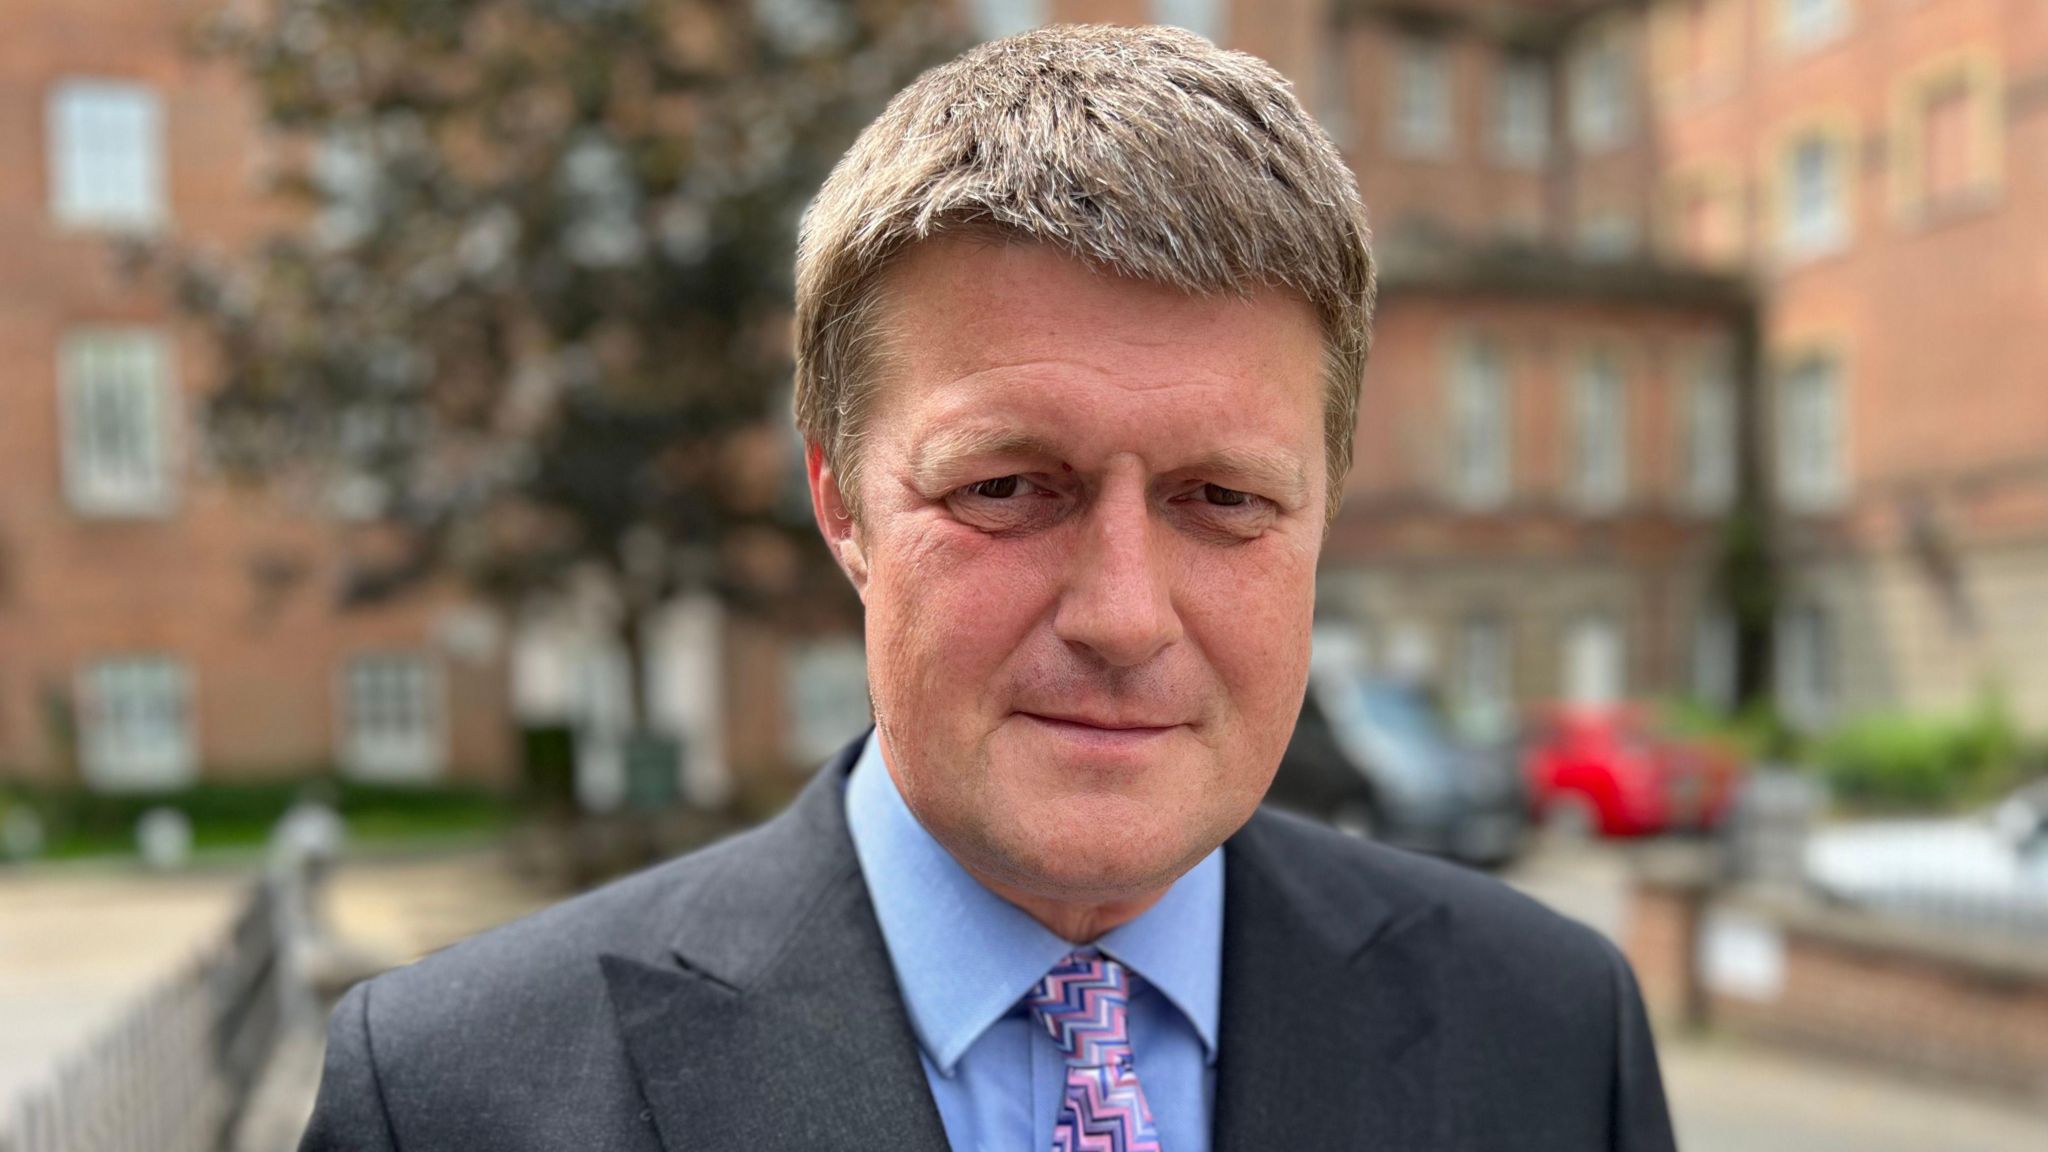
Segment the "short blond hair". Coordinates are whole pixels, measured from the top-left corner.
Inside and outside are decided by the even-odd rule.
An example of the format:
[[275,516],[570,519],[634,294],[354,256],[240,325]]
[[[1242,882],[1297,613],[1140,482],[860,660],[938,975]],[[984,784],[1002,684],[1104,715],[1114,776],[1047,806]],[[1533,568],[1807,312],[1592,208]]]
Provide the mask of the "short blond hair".
[[1349,469],[1362,373],[1370,350],[1375,278],[1368,225],[1353,175],[1328,137],[1296,100],[1287,81],[1263,61],[1171,27],[1054,26],[982,44],[926,73],[897,95],[838,163],[803,219],[797,255],[795,415],[799,429],[840,474],[842,495],[855,512],[860,438],[879,371],[881,275],[907,247],[946,233],[983,232],[1046,245],[1110,272],[1203,295],[1282,287],[1303,295],[1320,316],[1326,353],[1325,445],[1331,515]]

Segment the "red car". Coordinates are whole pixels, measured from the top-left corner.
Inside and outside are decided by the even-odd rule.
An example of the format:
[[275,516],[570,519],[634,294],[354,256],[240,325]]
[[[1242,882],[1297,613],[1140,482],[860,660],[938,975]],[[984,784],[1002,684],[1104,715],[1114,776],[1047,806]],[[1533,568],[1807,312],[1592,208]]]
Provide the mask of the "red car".
[[1534,725],[1523,755],[1533,813],[1537,821],[1566,835],[1642,836],[1671,831],[1707,830],[1717,826],[1731,807],[1742,772],[1737,757],[1725,748],[1660,733],[1641,707],[1559,708]]

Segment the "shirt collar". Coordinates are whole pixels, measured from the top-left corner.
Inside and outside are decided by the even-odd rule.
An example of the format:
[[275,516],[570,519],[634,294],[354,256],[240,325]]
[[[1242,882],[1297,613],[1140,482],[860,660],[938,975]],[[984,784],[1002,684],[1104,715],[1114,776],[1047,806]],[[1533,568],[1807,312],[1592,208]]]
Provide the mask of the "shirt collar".
[[[1075,947],[981,885],[919,823],[902,799],[881,754],[878,734],[871,733],[846,787],[846,810],[850,832],[915,1032],[927,1057],[947,1077],[973,1043]],[[1107,933],[1094,943],[1158,991],[1186,1017],[1202,1040],[1208,1061],[1214,1063],[1219,1012],[1223,891],[1222,848],[1218,848],[1176,881],[1160,901],[1136,919]]]

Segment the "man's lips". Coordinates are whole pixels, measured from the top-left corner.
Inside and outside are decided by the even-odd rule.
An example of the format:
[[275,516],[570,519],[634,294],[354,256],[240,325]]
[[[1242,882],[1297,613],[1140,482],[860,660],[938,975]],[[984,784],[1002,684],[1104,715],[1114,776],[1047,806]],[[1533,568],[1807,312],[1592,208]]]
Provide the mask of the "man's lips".
[[1098,732],[1126,734],[1133,737],[1166,732],[1181,726],[1183,722],[1154,720],[1150,718],[1139,719],[1102,717],[1023,711],[1019,711],[1020,715],[1042,723],[1068,728],[1093,730]]

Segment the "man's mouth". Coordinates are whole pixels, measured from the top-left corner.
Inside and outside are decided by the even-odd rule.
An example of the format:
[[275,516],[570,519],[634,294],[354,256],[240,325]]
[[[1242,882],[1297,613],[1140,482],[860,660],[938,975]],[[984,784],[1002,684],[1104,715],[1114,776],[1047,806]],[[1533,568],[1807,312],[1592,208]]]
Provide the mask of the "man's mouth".
[[1019,715],[1059,733],[1079,738],[1122,742],[1140,740],[1164,735],[1184,725],[1180,722],[1147,717],[1118,717],[1082,714],[1020,711]]

